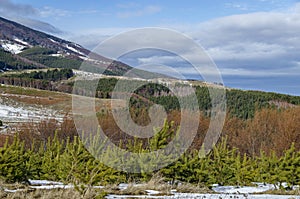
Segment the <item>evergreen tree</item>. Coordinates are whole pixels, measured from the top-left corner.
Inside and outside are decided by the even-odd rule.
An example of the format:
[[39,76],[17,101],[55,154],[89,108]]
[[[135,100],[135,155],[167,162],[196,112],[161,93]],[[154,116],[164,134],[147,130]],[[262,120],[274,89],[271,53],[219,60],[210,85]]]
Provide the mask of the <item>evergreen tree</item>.
[[6,142],[4,146],[5,147],[0,148],[0,176],[7,182],[28,182],[29,171],[27,170],[26,163],[27,162],[29,158],[29,154],[25,151],[24,147],[24,143],[22,142],[15,136],[12,144],[8,144],[8,139]]
[[299,170],[300,164],[300,159],[299,152],[296,152],[294,142],[289,149],[285,151],[285,152],[282,158],[281,156],[279,167],[280,169],[280,173],[278,173],[279,177],[279,182],[287,182],[289,187],[287,188],[292,189],[292,186],[295,185],[299,184],[300,180],[300,168]]
[[57,133],[55,133],[55,135],[52,140],[51,137],[48,137],[48,140],[44,150],[45,150],[42,159],[42,171],[43,175],[42,177],[43,179],[52,180],[59,180],[61,179],[59,175],[59,167],[61,158],[60,157],[63,151],[63,141],[59,141],[57,137]]

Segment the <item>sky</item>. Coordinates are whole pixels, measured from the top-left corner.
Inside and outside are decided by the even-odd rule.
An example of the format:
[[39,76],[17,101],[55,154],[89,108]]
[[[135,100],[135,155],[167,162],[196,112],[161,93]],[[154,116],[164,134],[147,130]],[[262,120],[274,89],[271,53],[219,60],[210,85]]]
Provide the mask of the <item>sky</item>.
[[[250,90],[259,90],[284,93],[300,96],[300,1],[292,0],[238,0],[226,1],[222,0],[210,1],[203,1],[195,0],[185,1],[163,0],[142,1],[134,0],[124,1],[116,0],[112,1],[96,0],[53,0],[49,1],[31,0],[0,0],[0,16],[17,21],[28,26],[77,43],[91,50],[104,40],[124,32],[138,28],[151,27],[168,28],[179,32],[189,37],[203,48],[220,70],[225,86]],[[134,66],[141,64],[148,64],[152,62],[173,66],[186,77],[192,79],[198,79],[199,75],[196,71],[190,70],[188,64],[171,53],[155,51],[147,52],[132,53],[120,60]],[[185,43],[178,42],[178,46],[184,48]]]

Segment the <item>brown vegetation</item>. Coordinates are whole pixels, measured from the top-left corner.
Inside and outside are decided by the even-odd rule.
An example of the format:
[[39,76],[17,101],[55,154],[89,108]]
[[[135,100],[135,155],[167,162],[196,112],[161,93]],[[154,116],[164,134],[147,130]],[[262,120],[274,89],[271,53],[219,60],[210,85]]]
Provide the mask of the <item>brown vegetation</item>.
[[[263,109],[256,112],[254,118],[246,120],[244,120],[234,117],[227,116],[221,136],[227,137],[229,147],[237,147],[241,153],[245,153],[252,156],[259,155],[261,150],[265,151],[267,154],[274,150],[277,155],[282,155],[283,151],[289,148],[294,141],[296,149],[300,150],[300,107],[284,109]],[[64,121],[60,125],[56,120],[43,121],[38,124],[30,123],[23,124],[19,129],[19,137],[25,141],[26,146],[30,146],[30,144],[33,140],[46,141],[48,137],[52,137],[57,132],[58,139],[65,140],[69,137],[73,137],[78,134],[74,122],[69,117],[65,117]],[[133,137],[121,131],[115,122],[110,109],[98,114],[99,122],[100,126],[110,140],[117,144],[121,142],[126,143],[133,138]],[[199,127],[190,149],[200,149],[209,126],[210,120],[208,117],[201,115],[199,122]],[[168,114],[167,121],[174,121],[173,130],[180,126],[181,114],[179,111],[172,111]],[[138,115],[132,116],[140,119],[139,124],[147,124],[148,120],[146,116],[148,112],[143,112],[143,117],[137,117]],[[187,126],[185,130],[181,128],[181,131],[185,131],[182,135],[184,139],[192,139],[189,135],[189,129]],[[3,146],[8,136],[6,135],[0,135],[0,146]],[[189,117],[190,122],[198,122],[190,115],[184,115],[184,117]],[[91,131],[96,130],[91,127]],[[89,121],[87,118],[87,126]]]
[[277,155],[281,155],[283,151],[289,148],[294,141],[296,149],[300,150],[300,125],[299,127],[300,119],[300,108],[298,107],[296,108],[284,109],[280,110],[274,109],[263,109],[256,112],[254,118],[245,121],[234,118],[229,118],[225,123],[223,134],[224,136],[228,136],[228,141],[230,145],[238,148],[242,153],[246,153],[252,155],[258,155],[261,149],[267,153],[270,153],[273,149]]

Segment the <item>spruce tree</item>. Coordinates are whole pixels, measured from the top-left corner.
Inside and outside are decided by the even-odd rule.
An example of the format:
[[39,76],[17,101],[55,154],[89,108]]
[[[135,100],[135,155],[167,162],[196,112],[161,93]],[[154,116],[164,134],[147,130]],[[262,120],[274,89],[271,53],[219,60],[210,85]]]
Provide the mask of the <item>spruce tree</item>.
[[285,151],[285,152],[282,158],[281,156],[280,162],[280,166],[279,164],[280,169],[280,173],[279,174],[280,178],[280,182],[287,182],[288,184],[288,188],[292,190],[292,186],[295,185],[299,184],[300,178],[300,168],[299,170],[300,164],[300,159],[299,152],[296,152],[295,146],[294,142],[289,149]]
[[0,148],[0,176],[7,182],[28,182],[28,176],[30,175],[29,171],[26,166],[26,162],[27,162],[29,158],[29,154],[25,151],[24,147],[24,143],[22,142],[15,136],[12,144],[8,144],[8,140],[6,140],[4,147]]

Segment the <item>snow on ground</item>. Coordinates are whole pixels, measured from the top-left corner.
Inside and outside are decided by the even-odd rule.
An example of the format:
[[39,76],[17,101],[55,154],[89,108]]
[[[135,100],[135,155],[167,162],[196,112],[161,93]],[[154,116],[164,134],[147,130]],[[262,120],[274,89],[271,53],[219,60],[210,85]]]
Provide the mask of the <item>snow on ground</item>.
[[235,194],[237,195],[231,194],[204,194],[184,193],[178,193],[171,196],[155,196],[147,195],[149,196],[141,195],[114,195],[109,195],[105,198],[108,199],[126,199],[139,198],[166,199],[229,199],[233,198],[238,199],[292,199],[300,199],[300,196],[282,195],[267,195],[269,194],[261,195],[249,195]]
[[64,183],[60,182],[45,180],[29,180],[29,183],[33,186],[48,185],[64,185],[62,184]]
[[148,195],[157,195],[161,192],[154,190],[144,190],[146,191]]
[[84,56],[79,56],[81,59],[86,61],[90,59],[89,58]]
[[48,38],[51,42],[56,43],[60,43],[50,38]]
[[[245,193],[233,194],[237,192],[232,192],[233,187],[225,186],[218,186],[218,190],[217,188],[216,191],[223,191],[224,193],[209,194],[189,193],[179,193],[174,190],[171,191],[172,195],[163,196],[163,195],[159,196],[155,194],[160,194],[160,192],[155,190],[145,190],[147,193],[147,195],[117,195],[111,194],[105,197],[108,199],[127,199],[136,198],[169,199],[229,199],[233,198],[238,199],[300,199],[300,196],[292,195],[281,195],[259,194],[252,194],[250,193],[261,191],[260,187],[247,187],[247,189],[244,189]],[[74,188],[74,185],[68,184],[66,185],[60,182],[51,181],[45,180],[29,180],[30,184],[30,188],[39,189],[51,189],[60,188],[65,189]],[[126,189],[129,185],[125,183],[121,183],[119,186],[119,189]],[[9,192],[15,192],[20,190],[10,190],[4,188],[4,191]],[[105,188],[102,186],[94,186],[94,188]],[[267,189],[267,187],[271,188],[273,187],[269,185],[265,185]],[[136,184],[137,187],[142,184]],[[256,184],[262,184],[261,182]]]
[[270,184],[257,183],[257,186],[254,187],[250,186],[219,186],[213,187],[213,190],[218,193],[259,193],[264,192],[269,190],[273,190],[275,189],[274,185]]
[[66,49],[67,48],[72,51],[79,54],[86,56],[85,54],[72,47],[68,45],[66,45]]
[[0,104],[0,120],[7,122],[22,121],[38,121],[51,118],[62,119],[63,116],[59,115],[54,111],[49,109],[44,108],[28,107],[16,107]]
[[[118,186],[118,187],[120,190],[124,190],[128,188],[129,186],[130,185],[127,183],[120,183]],[[131,184],[130,186],[139,187],[139,186],[143,186],[145,184]]]
[[0,42],[3,49],[12,53],[15,54],[21,53],[22,51],[26,46],[25,46],[11,42],[2,40]]
[[48,189],[63,188],[63,189],[72,188],[75,186],[71,185],[64,185],[63,183],[59,182],[44,180],[29,180],[30,185],[31,184],[30,188],[41,189]]
[[[5,122],[23,122],[32,121],[34,122],[48,119],[52,118],[56,119],[60,121],[63,121],[63,117],[65,116],[57,111],[41,106],[35,106],[25,105],[9,99],[9,96],[5,96],[0,98],[0,120],[4,121]],[[4,94],[1,95],[4,96]]]
[[[65,189],[74,188],[74,185],[68,184],[63,184],[62,182],[58,182],[45,180],[29,180],[30,185],[31,184],[30,188],[39,189],[51,189],[60,188]],[[94,186],[94,188],[103,188],[103,186]]]
[[15,40],[16,41],[24,45],[30,46],[29,45],[28,43],[17,38],[13,40]]
[[58,54],[52,54],[49,56],[58,57],[63,57],[63,54],[56,53]]
[[[290,195],[281,195],[259,194],[253,194],[256,193],[260,193],[268,190],[272,190],[275,188],[274,185],[269,184],[257,183],[252,183],[256,185],[252,187],[250,186],[245,187],[231,186],[221,186],[215,185],[213,190],[218,193],[214,194],[209,194],[187,193],[179,193],[174,190],[170,192],[174,195],[162,196],[157,196],[161,192],[154,190],[145,190],[147,193],[147,195],[116,195],[112,194],[105,197],[108,199],[120,199],[141,198],[148,198],[161,199],[159,198],[168,199],[183,199],[181,198],[188,199],[229,199],[233,198],[240,199],[292,199],[290,198],[296,199],[300,199],[300,196]],[[129,185],[123,183],[118,186],[122,190],[126,189]]]
[[82,48],[79,44],[73,43],[76,47],[81,48]]

